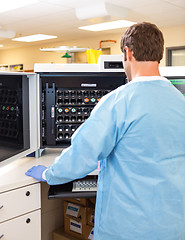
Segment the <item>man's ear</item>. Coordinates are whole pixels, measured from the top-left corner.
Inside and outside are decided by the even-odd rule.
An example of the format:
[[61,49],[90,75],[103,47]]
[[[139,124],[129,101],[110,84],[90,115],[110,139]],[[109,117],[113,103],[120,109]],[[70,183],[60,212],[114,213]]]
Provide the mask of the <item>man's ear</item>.
[[124,48],[125,52],[125,55],[127,60],[131,61],[133,56],[133,52],[131,51],[129,47],[125,46],[125,50]]

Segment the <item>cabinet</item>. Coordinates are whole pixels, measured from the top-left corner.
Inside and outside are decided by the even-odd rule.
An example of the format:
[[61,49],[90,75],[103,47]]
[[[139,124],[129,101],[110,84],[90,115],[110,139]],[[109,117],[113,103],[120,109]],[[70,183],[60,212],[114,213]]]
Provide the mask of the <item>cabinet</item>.
[[25,239],[30,240],[41,240],[41,208],[40,183],[36,183],[5,192],[0,194],[0,239],[5,240],[12,240],[16,239],[23,240]]

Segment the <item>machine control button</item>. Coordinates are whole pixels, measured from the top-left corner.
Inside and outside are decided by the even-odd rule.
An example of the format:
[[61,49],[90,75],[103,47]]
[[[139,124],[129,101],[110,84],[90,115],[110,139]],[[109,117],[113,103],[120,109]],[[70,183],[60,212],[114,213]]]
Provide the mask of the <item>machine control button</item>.
[[65,113],[67,113],[69,112],[69,108],[65,108],[64,112],[65,110]]
[[89,98],[85,98],[84,101],[86,103],[90,102],[89,101]]
[[70,136],[67,132],[64,136],[64,138],[69,139],[70,137]]
[[61,122],[63,121],[63,118],[62,117],[58,117],[58,121]]
[[69,126],[65,126],[64,129],[67,133],[69,130]]
[[59,132],[62,132],[63,131],[63,127],[61,126],[59,126],[58,129]]
[[59,139],[63,139],[63,134],[59,134],[58,137]]
[[94,103],[96,101],[95,98],[91,98],[91,102]]
[[76,127],[75,126],[71,126],[71,130],[73,133],[76,129]]

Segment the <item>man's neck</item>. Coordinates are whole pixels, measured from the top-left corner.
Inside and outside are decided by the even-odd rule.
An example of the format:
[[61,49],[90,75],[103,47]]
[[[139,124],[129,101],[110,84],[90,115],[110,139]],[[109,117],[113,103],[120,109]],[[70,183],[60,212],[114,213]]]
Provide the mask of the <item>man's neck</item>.
[[159,67],[159,65],[157,61],[156,62],[150,61],[135,61],[133,65],[131,70],[132,78],[132,79],[136,77],[145,76],[160,76]]

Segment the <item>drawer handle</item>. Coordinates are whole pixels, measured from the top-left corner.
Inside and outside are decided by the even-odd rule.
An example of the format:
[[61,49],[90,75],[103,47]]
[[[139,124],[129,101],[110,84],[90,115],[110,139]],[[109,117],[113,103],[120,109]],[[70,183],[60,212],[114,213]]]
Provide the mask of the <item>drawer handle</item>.
[[1,205],[0,208],[1,210],[3,207],[3,205]]
[[27,218],[26,221],[27,224],[30,223],[31,219],[29,218]]
[[4,235],[3,233],[1,236],[0,234],[0,239],[2,239]]
[[26,196],[29,196],[30,195],[30,191],[27,191],[26,194]]

